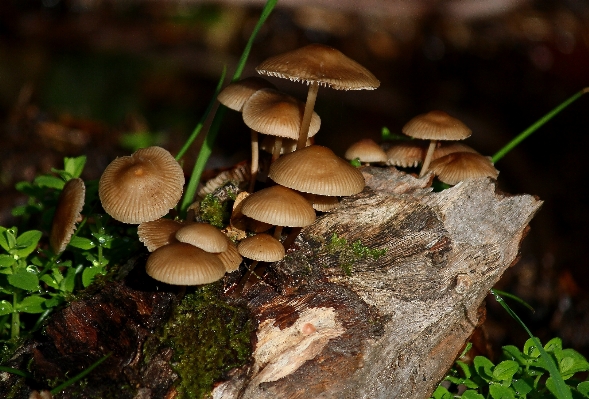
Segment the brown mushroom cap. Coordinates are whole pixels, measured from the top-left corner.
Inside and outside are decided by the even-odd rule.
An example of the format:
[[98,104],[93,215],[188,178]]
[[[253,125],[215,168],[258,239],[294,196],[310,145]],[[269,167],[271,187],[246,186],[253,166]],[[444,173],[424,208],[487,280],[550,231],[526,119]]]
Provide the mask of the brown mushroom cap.
[[304,194],[305,198],[311,203],[313,208],[317,211],[324,212],[330,212],[339,207],[340,205],[338,197],[334,196],[327,196],[312,194]]
[[109,164],[100,178],[99,187],[99,196],[105,211],[116,220],[126,223],[138,224],[143,222],[155,220],[163,216],[178,203],[182,195],[184,182],[184,175],[181,167],[171,154],[163,148],[154,146],[138,150],[130,156],[119,157]]
[[[293,97],[273,89],[262,89],[253,94],[245,104],[242,110],[243,119],[245,124],[252,129],[260,133],[274,136],[294,139],[298,139],[300,126],[305,104]],[[321,121],[319,116],[313,111],[309,132],[309,138],[317,133],[320,127]]]
[[484,177],[489,177],[496,179],[499,173],[488,158],[480,154],[468,152],[455,152],[439,158],[431,162],[430,169],[438,178],[441,181],[450,185],[454,185],[461,181],[471,178]]
[[283,156],[273,163],[270,168],[269,177],[277,183],[298,191],[314,194],[332,196],[345,196],[357,194],[363,190],[365,183],[362,173],[344,160],[336,156],[329,148],[316,145],[312,145]]
[[273,225],[256,220],[244,215],[242,212],[243,200],[250,195],[248,192],[242,191],[237,196],[234,202],[233,208],[230,220],[230,225],[235,228],[245,232],[246,231],[250,231],[258,233],[264,232],[268,230],[273,227]]
[[57,207],[53,218],[50,236],[50,245],[53,252],[57,255],[64,251],[70,241],[75,229],[75,224],[81,216],[81,212],[84,204],[85,194],[85,185],[81,178],[75,178],[70,180],[65,184],[59,197]]
[[192,245],[178,242],[166,245],[159,248],[152,252],[146,263],[146,273],[156,280],[169,284],[176,285],[198,285],[211,283],[222,278],[225,273],[225,268],[223,264],[216,254],[209,253]]
[[259,191],[251,195],[243,200],[241,210],[243,214],[254,219],[277,226],[296,227],[304,227],[313,223],[316,217],[315,212],[310,204],[303,196],[288,188],[276,185]]
[[269,58],[259,65],[255,70],[260,74],[288,79],[292,81],[301,81],[308,84],[315,83],[338,90],[347,90],[376,89],[380,84],[379,80],[368,70],[336,49],[320,44],[311,44],[304,47]]
[[160,247],[177,241],[175,237],[176,232],[181,228],[187,224],[184,222],[168,219],[159,219],[154,221],[144,222],[139,225],[137,231],[140,240],[147,248],[151,253]]
[[413,118],[403,126],[402,131],[405,134],[414,138],[430,140],[461,140],[465,139],[471,135],[471,129],[459,120],[442,111],[435,110],[427,113],[419,115]]
[[227,237],[228,246],[226,251],[216,254],[223,264],[227,273],[233,272],[238,269],[243,259],[239,253],[237,248],[235,244]]
[[353,160],[357,158],[362,162],[367,163],[383,163],[387,161],[387,156],[383,149],[372,139],[362,139],[352,144],[347,150],[344,157],[349,160]]
[[176,232],[175,237],[178,241],[190,244],[211,253],[219,253],[227,250],[228,245],[226,236],[217,228],[207,223],[191,223],[182,227]]
[[217,100],[222,104],[233,110],[241,112],[246,101],[257,91],[266,88],[276,88],[273,84],[262,78],[258,77],[248,77],[236,82],[232,82],[221,91],[217,97]]
[[420,163],[422,163],[425,157],[426,148],[423,144],[423,142],[415,141],[407,141],[393,144],[386,152],[387,158],[387,164],[402,167],[416,167]]
[[285,249],[281,242],[270,235],[263,233],[248,237],[240,241],[238,245],[238,252],[244,257],[254,260],[264,262],[275,262],[283,259],[285,255]]
[[463,143],[459,142],[441,142],[434,150],[432,158],[432,161],[436,159],[444,156],[454,152],[464,152],[479,153],[469,146]]

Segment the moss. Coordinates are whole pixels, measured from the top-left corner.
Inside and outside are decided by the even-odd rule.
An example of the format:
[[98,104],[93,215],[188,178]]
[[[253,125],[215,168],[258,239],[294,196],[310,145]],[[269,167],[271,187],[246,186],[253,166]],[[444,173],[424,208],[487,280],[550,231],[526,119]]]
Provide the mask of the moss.
[[181,398],[202,398],[211,392],[214,382],[222,378],[230,369],[244,365],[251,355],[251,344],[250,339],[252,328],[247,312],[242,308],[230,306],[219,298],[221,288],[220,284],[211,284],[196,288],[195,292],[187,295],[175,309],[160,338],[160,343],[170,347],[174,350],[174,356],[172,360],[172,366],[181,379],[177,388]]
[[353,264],[361,260],[371,259],[375,260],[387,253],[385,249],[372,249],[363,245],[360,240],[358,240],[350,244],[344,237],[340,237],[334,232],[325,248],[329,254],[337,256],[341,267],[343,271],[346,275],[350,276],[352,272],[352,268]]
[[230,212],[229,201],[222,202],[217,198],[211,194],[207,194],[200,203],[199,215],[202,220],[214,226],[221,228],[226,226],[230,217]]

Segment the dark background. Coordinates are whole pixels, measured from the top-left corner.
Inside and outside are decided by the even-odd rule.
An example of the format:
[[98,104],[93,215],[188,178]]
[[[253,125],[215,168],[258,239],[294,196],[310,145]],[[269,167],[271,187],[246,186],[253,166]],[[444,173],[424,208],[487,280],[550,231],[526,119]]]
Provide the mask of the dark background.
[[[0,211],[0,225],[13,223],[9,210],[23,200],[13,188],[14,183],[61,166],[63,156],[89,155],[84,178],[95,179],[116,155],[128,154],[135,143],[158,144],[177,152],[203,113],[225,64],[230,75],[260,12],[260,2],[236,1],[231,2],[78,0],[6,1],[0,2]],[[383,82],[379,90],[367,92],[342,92],[320,88],[316,110],[323,120],[316,142],[328,145],[341,155],[350,143],[366,136],[378,140],[383,125],[396,134],[412,116],[439,108],[463,120],[474,132],[466,142],[485,155],[493,155],[503,145],[565,99],[589,85],[589,1],[442,1],[432,2],[373,0],[368,3],[323,0],[312,8],[305,1],[280,3],[259,35],[243,77],[253,75],[255,66],[267,57],[317,41],[337,48],[372,71]],[[496,287],[522,297],[537,309],[533,314],[515,304],[516,311],[543,340],[559,335],[566,345],[589,355],[589,304],[587,247],[589,231],[589,197],[585,182],[589,144],[589,95],[583,96],[495,165],[500,171],[498,186],[507,193],[531,193],[545,201],[523,245],[521,262],[509,270]],[[209,166],[215,168],[229,166],[248,157],[248,132],[237,113],[230,112],[225,121]],[[495,351],[504,343],[522,345],[527,336],[490,297],[485,328]],[[304,100],[306,86],[272,79],[279,88]],[[191,170],[195,150],[185,165]]]

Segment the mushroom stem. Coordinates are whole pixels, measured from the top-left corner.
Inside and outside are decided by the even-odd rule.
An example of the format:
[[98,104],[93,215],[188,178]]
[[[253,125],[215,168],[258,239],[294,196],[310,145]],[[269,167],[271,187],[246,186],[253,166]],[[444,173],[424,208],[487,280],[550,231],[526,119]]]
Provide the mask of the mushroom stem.
[[309,128],[317,95],[319,86],[318,82],[314,81],[315,82],[310,83],[304,112],[300,127],[299,135],[297,145],[297,150],[301,149],[306,147],[306,143],[307,141]]
[[281,240],[282,230],[283,230],[283,226],[276,226],[275,228],[274,235],[273,235],[275,239],[277,239],[279,241]]
[[292,228],[290,232],[285,239],[283,243],[283,245],[286,251],[292,244],[293,244],[296,238],[303,228],[299,227],[295,227],[297,228]]
[[419,176],[420,178],[424,176],[427,171],[431,162],[433,155],[437,142],[436,140],[431,140],[421,169]]
[[271,161],[273,162],[277,160],[280,156],[281,151],[282,147],[282,137],[275,137]]
[[251,128],[251,148],[252,154],[250,170],[250,183],[249,187],[248,192],[252,193],[254,189],[258,171],[259,159],[259,151],[258,136],[258,132]]

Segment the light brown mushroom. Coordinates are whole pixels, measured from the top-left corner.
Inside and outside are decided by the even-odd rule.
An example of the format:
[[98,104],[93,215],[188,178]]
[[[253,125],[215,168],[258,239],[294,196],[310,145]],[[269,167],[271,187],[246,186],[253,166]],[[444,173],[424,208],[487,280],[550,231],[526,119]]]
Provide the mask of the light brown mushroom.
[[405,141],[403,142],[395,143],[386,151],[387,159],[387,164],[407,168],[412,167],[416,167],[421,163],[422,163],[425,157],[426,149],[422,142],[418,141]]
[[365,164],[376,163],[385,163],[387,160],[387,156],[384,150],[372,139],[362,139],[349,146],[344,155],[345,159],[350,160],[359,159],[360,162]]
[[431,162],[431,171],[437,176],[440,181],[450,185],[455,185],[461,181],[468,179],[482,177],[489,177],[496,179],[499,173],[494,167],[489,158],[479,154],[470,152],[454,152],[439,158]]
[[152,221],[144,222],[139,225],[137,231],[139,239],[146,247],[150,253],[160,247],[178,241],[175,237],[176,232],[181,228],[186,225],[186,222],[169,219],[159,219]]
[[297,149],[303,148],[307,140],[307,135],[318,90],[320,85],[339,90],[347,90],[376,89],[380,84],[379,80],[365,68],[336,49],[320,44],[311,44],[304,47],[269,58],[258,66],[255,70],[260,74],[288,79],[292,81],[300,81],[309,85],[309,89],[303,118],[300,127]]
[[175,235],[175,238],[180,242],[188,243],[211,253],[218,253],[226,251],[228,246],[226,236],[217,228],[207,223],[189,223],[178,230]]
[[109,164],[102,175],[99,182],[99,196],[104,210],[115,219],[124,223],[138,224],[143,222],[155,220],[167,214],[179,201],[182,195],[185,180],[182,169],[178,163],[168,151],[160,147],[149,147],[138,150],[130,156],[119,157]]
[[70,241],[75,229],[75,224],[81,220],[81,212],[84,204],[85,194],[85,185],[81,178],[75,178],[66,182],[59,197],[52,223],[51,231],[49,236],[50,242],[50,246],[54,254],[58,255],[64,251]]
[[282,243],[270,235],[269,234],[261,233],[244,239],[240,241],[237,248],[239,252],[242,256],[255,261],[264,262],[274,262],[282,260],[286,254]]

